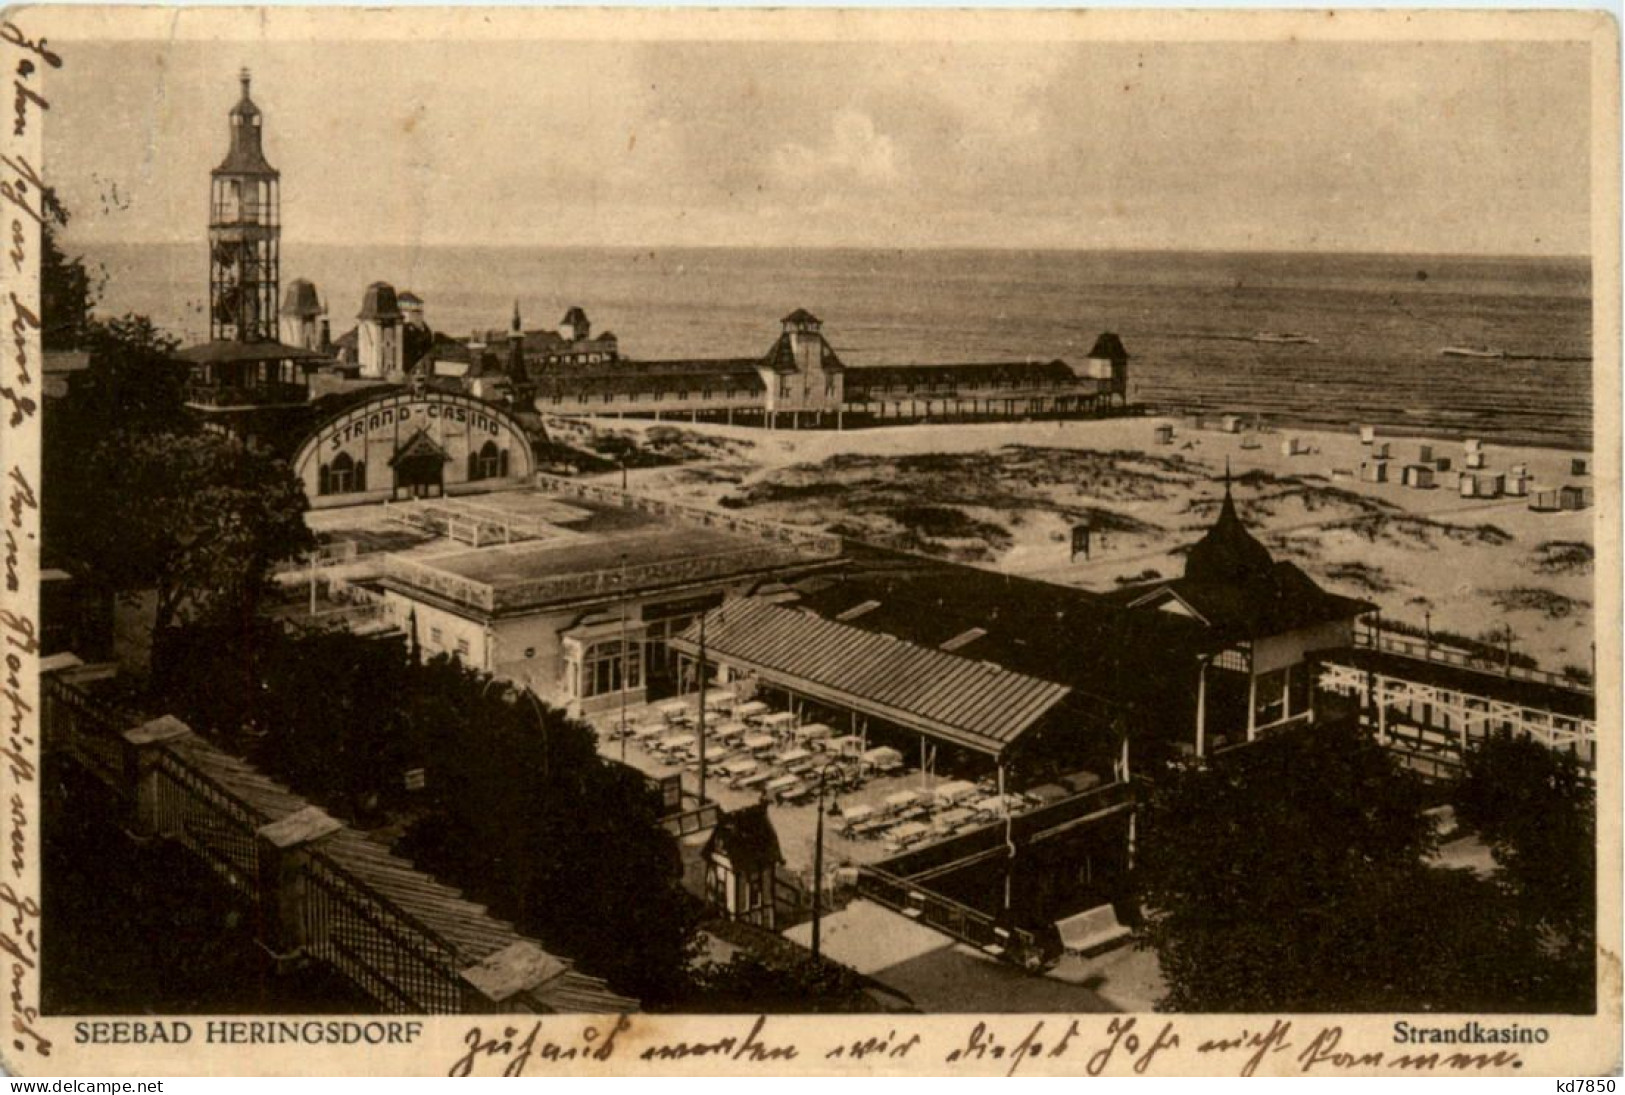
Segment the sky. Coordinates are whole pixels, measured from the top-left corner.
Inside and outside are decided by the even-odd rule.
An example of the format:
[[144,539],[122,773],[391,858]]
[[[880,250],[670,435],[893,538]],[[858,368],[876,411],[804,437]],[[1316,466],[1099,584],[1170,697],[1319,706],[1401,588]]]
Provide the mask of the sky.
[[309,243],[611,246],[827,246],[1323,250],[1580,255],[1590,251],[1590,49],[1584,42],[1222,42],[320,41],[175,42],[77,42],[51,85],[46,170],[75,215],[69,239],[80,243],[201,239],[210,170],[224,156],[240,66],[253,70],[253,97],[265,115],[267,157],[282,173],[284,239]]

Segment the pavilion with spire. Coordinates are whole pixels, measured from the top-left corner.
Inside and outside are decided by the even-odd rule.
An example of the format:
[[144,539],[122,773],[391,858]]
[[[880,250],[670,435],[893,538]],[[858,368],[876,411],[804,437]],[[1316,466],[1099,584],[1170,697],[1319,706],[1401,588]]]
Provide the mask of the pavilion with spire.
[[1192,620],[1206,633],[1210,652],[1199,657],[1194,748],[1197,756],[1291,725],[1313,720],[1317,655],[1353,646],[1356,620],[1376,606],[1329,592],[1294,563],[1275,559],[1266,546],[1246,528],[1237,510],[1227,465],[1222,499],[1216,520],[1201,539],[1189,548],[1182,577],[1122,591],[1111,598],[1131,609],[1169,613]]

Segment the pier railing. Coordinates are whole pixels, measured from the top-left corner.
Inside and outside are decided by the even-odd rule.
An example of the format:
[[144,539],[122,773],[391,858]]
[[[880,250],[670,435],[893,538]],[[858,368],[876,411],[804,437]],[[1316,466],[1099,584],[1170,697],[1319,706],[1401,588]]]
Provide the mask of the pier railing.
[[1512,664],[1413,637],[1380,630],[1374,637],[1367,629],[1356,629],[1354,642],[1358,647],[1510,679],[1540,684],[1569,691],[1590,694],[1594,692],[1594,686],[1562,674]]

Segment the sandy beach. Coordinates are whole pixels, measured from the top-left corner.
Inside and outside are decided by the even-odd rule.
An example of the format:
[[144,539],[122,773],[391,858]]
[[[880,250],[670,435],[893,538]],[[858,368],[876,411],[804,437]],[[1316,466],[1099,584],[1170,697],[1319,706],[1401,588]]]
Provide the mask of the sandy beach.
[[[1003,571],[1102,591],[1180,573],[1183,549],[1200,536],[1216,511],[1227,463],[1242,516],[1278,557],[1292,559],[1331,589],[1377,603],[1386,621],[1497,642],[1497,629],[1511,627],[1513,651],[1552,671],[1590,672],[1592,658],[1594,510],[1535,513],[1528,497],[1464,498],[1445,476],[1435,489],[1412,489],[1397,480],[1424,444],[1462,468],[1464,443],[1378,432],[1375,443],[1390,446],[1389,482],[1362,482],[1358,468],[1373,455],[1356,431],[1284,430],[1247,435],[1193,429],[1166,417],[1090,421],[920,425],[841,431],[765,432],[744,427],[609,420],[549,423],[556,437],[581,444],[610,432],[647,444],[650,430],[681,431],[688,463],[632,470],[629,482],[638,488],[946,556]],[[1485,472],[1526,465],[1532,492],[1592,481],[1571,473],[1575,452],[1485,443]],[[1093,529],[1088,558],[1070,559],[1070,527],[1087,518]],[[1158,444],[1158,426],[1174,426],[1172,443]],[[1302,451],[1287,456],[1281,443],[1291,437]]]

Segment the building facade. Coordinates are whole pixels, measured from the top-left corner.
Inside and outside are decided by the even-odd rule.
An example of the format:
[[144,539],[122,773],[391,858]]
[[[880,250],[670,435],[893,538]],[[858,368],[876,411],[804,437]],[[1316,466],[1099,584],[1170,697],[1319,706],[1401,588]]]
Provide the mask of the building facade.
[[568,415],[702,419],[775,428],[841,428],[848,425],[896,421],[965,420],[1102,414],[1127,408],[1127,354],[1116,334],[1102,334],[1082,365],[1070,365],[1062,360],[849,367],[825,337],[821,320],[802,308],[782,318],[780,335],[763,357],[647,361],[615,356],[541,362],[527,352],[527,381],[538,412]]
[[535,470],[530,441],[522,426],[497,407],[462,394],[391,389],[369,398],[318,424],[298,449],[292,466],[314,508],[390,500],[427,498],[509,486],[527,479]]

